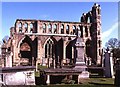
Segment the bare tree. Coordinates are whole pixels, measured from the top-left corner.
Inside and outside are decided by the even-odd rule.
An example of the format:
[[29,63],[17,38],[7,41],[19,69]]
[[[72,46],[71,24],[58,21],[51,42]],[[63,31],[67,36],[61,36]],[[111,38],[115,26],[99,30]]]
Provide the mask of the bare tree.
[[107,41],[109,42],[106,42],[105,46],[108,48],[113,48],[111,49],[117,48],[118,48],[118,47],[120,43],[120,41],[116,38],[112,38]]

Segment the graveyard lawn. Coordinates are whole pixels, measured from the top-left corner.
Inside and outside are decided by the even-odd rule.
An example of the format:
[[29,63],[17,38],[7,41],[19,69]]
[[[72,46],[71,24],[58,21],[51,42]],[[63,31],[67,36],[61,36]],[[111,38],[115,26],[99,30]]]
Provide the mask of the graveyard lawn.
[[115,87],[114,84],[114,79],[110,78],[88,78],[90,79],[85,79],[81,81],[81,84],[58,84],[44,85],[30,86],[24,86],[26,85],[22,86],[6,86],[9,87]]
[[81,83],[79,84],[52,84],[47,86],[43,85],[44,86],[40,85],[42,86],[34,86],[37,87],[115,87],[114,84],[114,79],[110,78],[91,78],[87,79],[81,80]]

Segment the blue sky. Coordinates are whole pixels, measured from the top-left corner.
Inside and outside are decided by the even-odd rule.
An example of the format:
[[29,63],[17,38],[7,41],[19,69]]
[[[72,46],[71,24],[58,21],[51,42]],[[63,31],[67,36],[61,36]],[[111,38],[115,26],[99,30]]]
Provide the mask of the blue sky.
[[[10,27],[14,26],[16,19],[34,19],[51,20],[70,21],[75,21],[79,22],[81,17],[82,13],[87,12],[91,10],[94,3],[95,2],[31,2],[2,2],[2,34],[1,32],[0,40],[2,40],[2,39],[5,35],[9,35],[9,31]],[[101,11],[102,25],[102,37],[103,47],[107,40],[112,37],[118,37],[118,26],[117,28],[118,22],[118,3],[116,2],[96,2],[101,5],[102,13]]]

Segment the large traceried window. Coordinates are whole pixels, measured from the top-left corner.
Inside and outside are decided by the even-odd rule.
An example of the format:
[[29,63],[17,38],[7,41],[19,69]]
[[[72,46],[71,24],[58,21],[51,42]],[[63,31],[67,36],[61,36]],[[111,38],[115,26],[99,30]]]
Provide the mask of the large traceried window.
[[52,40],[50,39],[49,39],[46,44],[45,47],[45,58],[53,58],[53,44],[54,44]]

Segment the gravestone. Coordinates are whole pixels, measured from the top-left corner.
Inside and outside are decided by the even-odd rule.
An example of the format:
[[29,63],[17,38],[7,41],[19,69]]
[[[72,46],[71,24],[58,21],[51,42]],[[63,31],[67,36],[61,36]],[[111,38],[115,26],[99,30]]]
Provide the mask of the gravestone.
[[2,68],[2,74],[1,72],[2,78],[2,82],[6,85],[35,85],[35,75],[33,74],[35,74],[34,70],[35,72],[35,67],[33,66],[19,66],[15,67],[6,67]]
[[105,53],[105,77],[112,78],[114,77],[113,68],[113,59],[112,61],[113,57],[112,59],[112,54],[108,48]]
[[78,36],[77,36],[75,45],[76,51],[76,55],[77,53],[76,57],[76,61],[74,69],[82,72],[78,75],[78,83],[80,83],[81,79],[89,78],[89,72],[85,69],[87,69],[87,67],[85,63],[85,56],[83,55],[85,55],[84,51],[85,53],[84,46],[85,48],[85,43],[84,43],[82,38],[80,36],[81,34],[79,29],[78,32]]
[[85,53],[83,52],[85,52],[84,48],[85,44],[82,39],[81,37],[77,37],[75,45],[76,51],[77,52],[76,55],[77,53],[76,58],[75,69],[79,69],[78,68],[83,71],[85,71],[87,67],[85,63],[84,55]]

